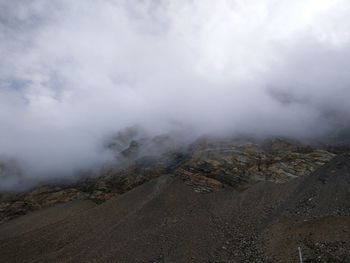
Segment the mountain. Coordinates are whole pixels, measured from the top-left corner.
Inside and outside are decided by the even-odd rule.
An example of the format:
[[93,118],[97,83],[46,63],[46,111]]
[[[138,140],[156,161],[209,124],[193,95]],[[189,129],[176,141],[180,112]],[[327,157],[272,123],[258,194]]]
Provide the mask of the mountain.
[[[148,139],[132,138],[118,157],[125,159],[123,167],[108,168],[100,177],[84,178],[73,184],[41,186],[24,193],[2,195],[0,207],[0,215],[3,222],[0,226],[0,262],[298,262],[298,246],[301,250],[305,262],[350,262],[350,155],[338,152],[333,154],[327,147],[318,147],[284,139],[254,140],[250,138],[232,139],[202,138],[184,148],[178,148],[167,136]],[[148,150],[159,144],[164,146],[162,151],[157,152]]]

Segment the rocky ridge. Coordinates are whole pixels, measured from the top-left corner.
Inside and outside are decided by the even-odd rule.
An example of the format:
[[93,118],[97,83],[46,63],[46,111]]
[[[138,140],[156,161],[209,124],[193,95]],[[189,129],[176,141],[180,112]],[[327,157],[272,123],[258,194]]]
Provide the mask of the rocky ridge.
[[202,138],[185,147],[181,146],[172,138],[168,136],[158,136],[151,138],[139,138],[133,130],[126,133],[119,134],[107,144],[114,152],[121,166],[105,169],[99,177],[84,177],[76,182],[65,185],[44,185],[23,193],[0,195],[0,224],[13,218],[60,203],[64,203],[74,200],[91,200],[98,205],[114,197],[124,193],[148,181],[165,174],[169,174],[180,177],[187,184],[193,187],[194,191],[198,193],[207,193],[225,188],[231,188],[238,191],[243,191],[258,182],[284,183],[295,178],[307,175],[333,158],[335,154],[322,148],[303,144],[299,142],[283,139],[256,140],[249,138],[232,139]]

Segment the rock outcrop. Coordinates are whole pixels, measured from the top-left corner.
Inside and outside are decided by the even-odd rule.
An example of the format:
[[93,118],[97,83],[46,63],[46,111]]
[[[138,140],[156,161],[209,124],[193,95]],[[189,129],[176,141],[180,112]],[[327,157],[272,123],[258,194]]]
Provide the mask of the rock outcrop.
[[132,129],[127,133],[123,133],[114,138],[108,145],[115,153],[122,165],[105,169],[100,176],[83,178],[74,183],[66,185],[48,185],[39,187],[31,191],[13,195],[0,195],[0,222],[4,222],[29,212],[45,208],[58,203],[64,203],[74,200],[91,200],[96,203],[100,204],[116,196],[124,193],[146,182],[165,174],[180,177],[198,193],[208,193],[219,190],[225,187],[230,187],[238,191],[243,191],[258,182],[284,183],[292,179],[308,175],[316,169],[329,161],[335,154],[323,149],[293,141],[280,139],[264,140],[259,141],[250,138],[238,139],[224,139],[202,138],[185,147],[169,136],[158,136],[148,139],[140,136]]
[[326,163],[336,155],[332,153],[296,142],[279,139],[259,141],[249,140],[224,140],[202,139],[191,146],[191,157],[177,169],[176,174],[183,176],[186,181],[190,181],[191,175],[195,179],[198,175],[214,179],[222,183],[242,190],[259,181],[267,181],[277,183],[283,183],[297,177],[308,175],[316,169]]

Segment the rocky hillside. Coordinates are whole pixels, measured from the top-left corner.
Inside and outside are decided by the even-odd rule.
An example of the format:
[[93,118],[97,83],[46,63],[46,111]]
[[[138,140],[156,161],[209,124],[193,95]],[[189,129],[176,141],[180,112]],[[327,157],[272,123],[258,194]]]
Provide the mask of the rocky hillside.
[[[15,194],[1,194],[0,199],[0,223],[25,214],[30,211],[34,211],[51,206],[57,203],[64,203],[74,200],[90,200],[99,204],[163,174],[169,174],[181,177],[187,184],[192,185],[197,192],[207,192],[216,191],[222,188],[231,187],[236,190],[241,191],[258,182],[263,181],[278,183],[283,183],[295,178],[307,175],[328,161],[336,155],[326,150],[292,141],[278,139],[257,141],[250,138],[240,139],[228,139],[202,138],[185,147],[179,147],[175,140],[167,136],[158,136],[150,139],[138,138],[136,131],[132,130],[127,133],[121,133],[110,141],[108,145],[115,153],[120,165],[106,169],[99,177],[83,177],[76,182],[46,184],[35,188],[31,191]],[[12,171],[14,166],[11,162],[11,167]],[[4,172],[7,166],[3,165]]]
[[306,262],[350,262],[350,209],[350,157],[337,148],[312,146],[284,139],[254,140],[250,138],[231,139],[202,138],[184,147],[168,136],[160,136],[149,139],[118,135],[108,145],[115,153],[122,166],[108,168],[98,177],[83,178],[73,184],[47,184],[22,193],[9,193],[1,195],[0,212],[0,262],[297,262],[297,248],[301,247]]

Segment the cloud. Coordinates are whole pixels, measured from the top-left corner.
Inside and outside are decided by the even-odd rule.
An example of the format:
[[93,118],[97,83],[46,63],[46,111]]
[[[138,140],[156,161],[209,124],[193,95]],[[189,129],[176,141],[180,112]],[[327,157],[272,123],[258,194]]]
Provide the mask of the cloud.
[[50,1],[0,0],[0,155],[18,158],[23,165],[26,176],[46,177],[52,174],[66,174],[79,169],[92,167],[110,160],[111,156],[101,147],[104,136],[136,124],[156,134],[170,132],[177,129],[184,129],[198,135],[208,134],[248,133],[258,135],[279,135],[303,138],[319,137],[329,133],[335,124],[350,119],[350,77],[349,73],[350,39],[350,3],[346,0],[306,0],[300,1],[250,0],[246,1],[234,0],[133,1],[54,0]]

